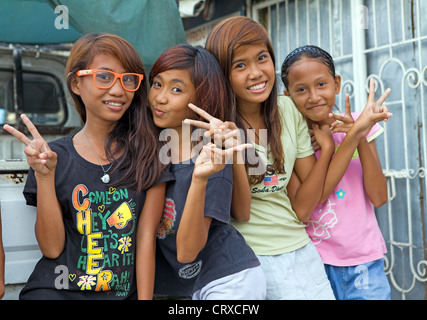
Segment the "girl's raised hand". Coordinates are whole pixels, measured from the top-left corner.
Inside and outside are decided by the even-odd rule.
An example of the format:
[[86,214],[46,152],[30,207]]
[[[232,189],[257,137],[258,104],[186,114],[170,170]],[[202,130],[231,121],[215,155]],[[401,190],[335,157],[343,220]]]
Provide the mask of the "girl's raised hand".
[[224,122],[212,116],[208,113],[207,112],[191,103],[187,106],[203,118],[209,122],[200,121],[191,119],[185,119],[184,122],[190,125],[198,127],[204,129],[209,130],[207,131],[212,130],[219,129],[224,123]]
[[[234,122],[224,122],[212,116],[208,113],[195,105],[190,103],[188,106],[196,113],[209,122],[200,121],[191,119],[186,119],[183,121],[187,124],[208,130],[203,134],[207,137],[210,137],[216,145],[221,145],[227,149],[235,147],[241,145],[241,138],[240,131]],[[232,150],[240,150],[240,148],[236,148]],[[242,149],[248,148],[248,146]]]
[[[317,149],[321,149],[323,153],[324,152],[329,152],[332,154],[334,151],[335,146],[331,131],[328,125],[323,125],[313,124],[313,135],[318,147]],[[312,147],[316,150],[316,148]],[[313,136],[312,139],[313,140]],[[313,145],[313,141],[312,142]]]
[[336,120],[331,126],[331,129],[333,133],[339,132],[343,132],[348,133],[348,132],[351,128],[353,126],[354,120],[351,113],[351,107],[349,95],[347,94],[345,98],[345,112],[344,116],[332,113],[328,116]]
[[251,144],[242,144],[229,148],[225,149],[221,149],[217,148],[215,144],[209,143],[203,147],[196,161],[195,166],[193,173],[193,177],[200,180],[206,180],[213,174],[222,170],[229,161],[229,160],[233,158],[233,154],[236,152],[240,152],[247,148],[251,148],[254,146]]
[[[377,101],[375,101],[375,83],[374,79],[370,79],[370,84],[368,100],[367,104],[358,119],[354,122],[355,130],[362,136],[360,137],[365,137],[376,123],[382,121],[386,122],[393,115],[389,111],[387,107],[383,104],[390,93],[392,89],[387,89]],[[346,95],[346,116],[342,117],[335,115],[332,117],[336,119],[343,122],[348,113],[351,116],[350,108],[351,110],[349,99]],[[335,125],[333,132],[348,132],[350,127],[349,126],[349,122],[345,125]]]
[[33,140],[31,140],[22,133],[11,126],[7,124],[3,125],[4,130],[8,132],[14,136],[26,145],[24,151],[27,157],[27,162],[39,176],[44,176],[46,177],[54,173],[56,167],[57,159],[57,154],[50,149],[47,143],[40,134],[34,125],[24,113],[21,118],[27,127],[29,131],[33,138]]

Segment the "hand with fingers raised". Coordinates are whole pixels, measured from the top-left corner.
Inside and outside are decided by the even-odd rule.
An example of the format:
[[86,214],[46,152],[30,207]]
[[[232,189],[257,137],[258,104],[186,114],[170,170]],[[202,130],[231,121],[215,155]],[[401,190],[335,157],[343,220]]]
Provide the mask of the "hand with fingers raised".
[[211,143],[209,143],[203,147],[196,161],[195,166],[193,173],[193,177],[200,180],[206,180],[212,175],[222,170],[229,161],[229,160],[233,158],[233,154],[236,152],[240,152],[247,148],[251,148],[253,146],[250,144],[243,144],[225,149],[221,149]]
[[50,177],[54,174],[57,162],[57,154],[50,149],[47,143],[30,120],[24,113],[20,117],[28,129],[34,140],[29,139],[20,131],[7,124],[3,126],[4,130],[15,136],[19,140],[26,145],[24,151],[27,157],[27,161],[38,177]]
[[349,95],[347,94],[345,98],[345,112],[344,116],[343,116],[336,114],[330,114],[330,117],[335,119],[336,120],[331,126],[331,130],[333,133],[340,132],[348,133],[349,131],[352,127],[354,123],[354,120],[351,113],[351,108]]
[[387,107],[383,104],[390,93],[392,89],[387,89],[377,101],[375,101],[375,81],[371,78],[370,83],[368,101],[364,109],[355,123],[351,115],[351,107],[348,94],[346,97],[345,104],[346,111],[344,116],[333,114],[329,115],[336,120],[332,125],[332,132],[343,132],[348,133],[352,127],[361,137],[365,137],[376,123],[382,121],[387,122],[388,119],[392,117],[392,113],[390,113]]
[[[253,144],[242,144],[240,132],[235,123],[231,122],[224,122],[212,116],[208,113],[195,105],[189,103],[189,107],[197,114],[209,122],[186,119],[184,122],[190,125],[198,127],[202,129],[206,129],[205,136],[214,141],[214,145],[210,143],[206,146],[204,146],[197,159],[193,173],[193,178],[204,180],[206,182],[209,176],[223,169],[228,162],[232,159],[233,173],[233,194],[231,208],[231,216],[237,221],[243,222],[250,220],[251,192],[245,166],[245,162],[243,158],[242,151],[246,149],[253,148]],[[218,144],[219,148],[215,145]]]
[[312,129],[313,129],[312,134],[313,134],[312,139],[312,146],[314,140],[317,147],[316,149],[313,145],[313,149],[317,150],[321,149],[323,153],[327,153],[331,155],[333,154],[335,146],[331,131],[328,125],[319,125],[315,123],[314,122]]
[[[240,131],[234,122],[230,122],[228,121],[224,122],[212,116],[208,113],[195,105],[190,103],[188,106],[196,113],[209,122],[207,122],[189,119],[185,119],[184,123],[194,126],[207,130],[204,135],[211,138],[216,148],[220,146],[226,149],[226,150],[231,149],[234,153],[243,151],[245,149],[254,147],[250,144],[242,144],[241,139]],[[227,154],[231,153],[229,151]]]

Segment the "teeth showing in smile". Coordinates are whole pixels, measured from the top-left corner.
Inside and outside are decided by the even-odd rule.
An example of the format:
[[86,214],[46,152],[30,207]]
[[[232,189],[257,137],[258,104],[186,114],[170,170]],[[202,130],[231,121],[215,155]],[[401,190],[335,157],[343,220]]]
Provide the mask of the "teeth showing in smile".
[[250,90],[259,90],[264,88],[266,84],[265,81],[264,83],[253,86],[248,88]]
[[113,106],[118,107],[122,105],[122,103],[107,102],[105,102],[105,104]]

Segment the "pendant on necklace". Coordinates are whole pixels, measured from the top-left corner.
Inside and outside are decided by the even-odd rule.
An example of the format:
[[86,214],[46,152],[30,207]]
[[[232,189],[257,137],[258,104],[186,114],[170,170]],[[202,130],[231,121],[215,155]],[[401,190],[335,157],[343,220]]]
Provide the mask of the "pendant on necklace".
[[106,173],[100,178],[102,182],[106,184],[110,182],[110,176]]

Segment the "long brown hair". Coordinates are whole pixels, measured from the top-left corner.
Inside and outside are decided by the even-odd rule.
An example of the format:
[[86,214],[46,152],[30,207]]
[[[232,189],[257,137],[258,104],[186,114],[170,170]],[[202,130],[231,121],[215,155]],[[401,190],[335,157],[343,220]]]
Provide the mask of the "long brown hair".
[[[260,44],[264,44],[267,48],[275,66],[275,54],[270,40],[264,27],[257,22],[247,17],[243,17],[239,16],[226,19],[216,25],[207,38],[205,47],[216,57],[227,80],[230,88],[231,86],[230,79],[231,69],[234,53],[241,47],[247,45]],[[267,133],[270,145],[270,149],[275,160],[272,168],[277,172],[283,173],[284,163],[284,157],[283,148],[281,140],[282,126],[281,118],[279,114],[278,103],[278,87],[276,78],[271,94],[268,99],[262,103],[262,110],[267,128]],[[264,180],[265,173],[262,175],[249,175],[249,183],[256,184]],[[236,117],[234,120],[239,128],[244,128],[240,114],[236,111]],[[236,99],[234,96],[232,108],[237,109]]]
[[149,80],[150,85],[152,85],[154,77],[163,72],[174,69],[187,70],[190,74],[194,85],[196,89],[192,97],[190,102],[201,108],[214,117],[224,121],[230,119],[229,106],[231,101],[230,94],[230,88],[227,86],[224,75],[221,70],[217,61],[213,55],[205,49],[199,46],[195,47],[187,44],[180,44],[171,47],[164,52],[157,60],[150,71]]
[[[126,72],[138,73],[145,76],[139,88],[135,93],[131,105],[106,138],[105,151],[110,162],[114,160],[116,164],[113,172],[123,168],[125,172],[117,183],[135,188],[139,191],[149,188],[159,177],[164,168],[158,159],[160,147],[158,141],[158,132],[152,120],[147,117],[148,104],[146,76],[144,66],[137,52],[132,45],[120,37],[112,34],[104,34],[90,33],[81,37],[72,47],[66,68],[68,89],[82,121],[86,123],[86,109],[81,97],[71,91],[71,85],[77,71],[88,68],[96,55],[107,54],[114,56],[121,62]],[[118,153],[123,156],[117,158]]]

